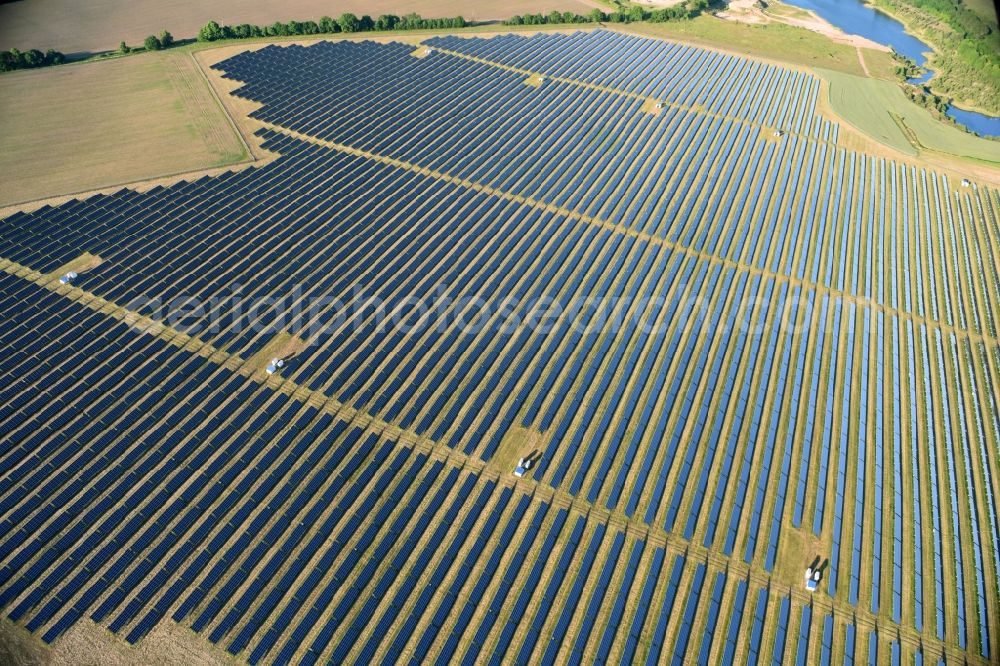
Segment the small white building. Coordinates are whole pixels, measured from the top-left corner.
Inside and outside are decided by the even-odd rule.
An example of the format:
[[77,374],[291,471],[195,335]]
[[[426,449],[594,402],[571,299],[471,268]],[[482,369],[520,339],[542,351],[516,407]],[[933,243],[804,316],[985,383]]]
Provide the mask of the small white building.
[[281,368],[284,367],[284,363],[283,359],[277,358],[273,358],[269,364],[266,369],[267,374],[271,375]]
[[70,271],[60,278],[59,281],[62,284],[69,284],[79,276],[76,272]]
[[813,570],[811,567],[806,569],[805,576],[805,581],[806,589],[811,592],[815,591],[817,588],[822,576],[820,569]]

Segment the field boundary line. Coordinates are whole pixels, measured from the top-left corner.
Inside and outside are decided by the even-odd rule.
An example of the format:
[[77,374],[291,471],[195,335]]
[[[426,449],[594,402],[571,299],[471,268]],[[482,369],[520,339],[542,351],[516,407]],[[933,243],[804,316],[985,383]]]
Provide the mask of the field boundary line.
[[213,99],[224,115],[230,128],[235,134],[249,157],[249,162],[254,163],[262,159],[255,154],[250,145],[237,125],[228,108],[223,102],[214,86],[209,79],[202,65],[195,56],[195,52],[188,53],[194,67],[198,71],[201,80],[209,90]]

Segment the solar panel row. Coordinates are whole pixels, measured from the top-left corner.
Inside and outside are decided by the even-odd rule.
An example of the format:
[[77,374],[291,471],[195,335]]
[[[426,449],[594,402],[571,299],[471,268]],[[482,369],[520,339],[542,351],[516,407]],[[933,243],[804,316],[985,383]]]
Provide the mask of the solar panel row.
[[[424,570],[418,563],[436,561],[447,572],[453,559],[441,557],[447,544],[460,548],[463,533],[479,534],[452,584],[453,595],[471,585],[463,610],[441,597],[435,615],[453,640],[422,640],[440,659],[453,653],[471,661],[482,651],[498,659],[509,649],[532,650],[520,626],[535,594],[559,598],[570,584],[563,574],[546,571],[544,563],[562,550],[565,570],[584,531],[595,530],[587,560],[601,571],[598,588],[583,595],[592,567],[570,573],[579,602],[562,608],[567,622],[580,613],[588,630],[569,637],[580,654],[589,644],[606,653],[613,651],[615,634],[646,620],[646,613],[631,620],[626,602],[633,586],[656,586],[662,548],[649,569],[644,540],[634,540],[619,585],[611,585],[626,540],[620,531],[608,545],[602,525],[578,516],[572,534],[562,529],[570,514],[521,495],[515,503],[512,491],[378,438],[315,409],[249,384],[204,418],[205,425],[189,433],[196,448],[188,464],[165,465],[159,494],[132,484],[137,503],[117,510],[94,497],[91,511],[68,510],[69,520],[44,551],[50,575],[19,578],[16,587],[4,587],[5,598],[19,600],[13,613],[52,640],[86,614],[137,641],[173,609],[173,616],[254,662],[291,655],[304,662],[322,658],[337,661],[355,653],[357,641],[386,591],[398,594],[392,608],[418,610],[411,598],[434,590],[413,585]],[[103,316],[62,298],[46,299],[47,290],[8,276],[2,277],[4,291],[50,303],[49,317],[70,314],[66,320],[95,325]],[[98,507],[127,522],[120,528],[99,528],[71,552],[56,552],[69,534],[91,530],[99,519]],[[119,343],[187,354],[156,339],[121,326]],[[181,405],[200,406],[198,390],[181,382],[173,391]],[[619,609],[603,628],[597,611],[607,602]],[[204,359],[191,357],[175,363],[177,369],[212,366]],[[424,555],[410,566],[411,547],[425,543]],[[165,489],[184,486],[172,501],[162,501]],[[488,503],[495,505],[490,519],[476,520]],[[504,529],[492,550],[486,547],[502,524]],[[440,525],[428,542],[423,537],[431,524]],[[453,518],[468,511],[464,524],[457,528]],[[516,593],[520,601],[512,608],[504,600]],[[418,640],[412,631],[393,640]],[[168,479],[182,477],[185,483],[173,487]],[[483,570],[478,579],[460,574]],[[392,621],[381,638],[392,638]],[[686,605],[697,608],[697,592]],[[157,386],[142,386],[152,396]]]
[[[140,298],[205,304],[221,324],[192,332],[200,339],[247,359],[275,337],[263,313],[236,303],[280,298],[281,329],[308,322],[291,303],[323,298],[322,318],[372,297],[400,304],[400,319],[412,323],[426,315],[415,303],[445,290],[451,301],[415,333],[382,328],[373,310],[360,307],[313,339],[282,373],[295,383],[487,460],[526,432],[542,445],[535,478],[728,554],[769,571],[775,567],[787,512],[833,543],[828,589],[833,596],[877,611],[891,598],[893,620],[934,618],[935,634],[989,655],[991,575],[1000,565],[990,452],[1000,443],[994,375],[1000,368],[992,311],[997,301],[995,192],[982,188],[953,196],[944,177],[839,149],[835,132],[814,117],[815,79],[729,57],[599,31],[590,35],[439,42],[441,47],[567,79],[524,87],[523,74],[442,52],[413,60],[408,46],[362,43],[262,49],[221,63],[269,123],[499,188],[491,191],[263,129],[260,136],[279,157],[265,166],[136,193],[129,190],[11,216],[0,225],[0,257],[49,273],[85,251],[104,258],[73,285],[147,315],[155,309]],[[418,659],[551,661],[593,655],[655,661],[697,651],[706,660],[749,650],[741,635],[786,637],[751,644],[755,656],[790,657],[804,645],[825,645],[826,621],[806,631],[800,603],[632,537],[384,439],[24,280],[0,272],[4,344],[0,468],[0,607],[50,641],[87,615],[135,642],[168,615],[251,661],[329,661],[403,653]],[[497,331],[507,298],[522,322],[538,303],[606,299],[618,308],[610,316],[589,308],[543,332],[524,326]],[[490,326],[464,328],[454,317],[475,314],[469,296],[490,305]],[[673,105],[654,116],[624,92],[665,97]],[[767,123],[794,123],[793,135],[775,142],[760,133]],[[728,624],[703,627],[704,609],[724,602]],[[738,138],[739,159],[715,159],[723,143]],[[727,76],[676,77],[672,70],[728,72]],[[732,115],[750,100],[769,115]]]
[[[362,69],[361,61],[349,55],[350,45],[329,45],[309,55],[297,50],[286,55],[221,63],[219,67],[232,67],[230,75],[250,83],[239,93],[265,104],[261,118],[299,131],[412,162],[518,194],[531,196],[615,223],[623,223],[714,254],[819,282],[899,308],[901,292],[923,291],[923,281],[929,279],[934,288],[934,298],[952,301],[948,275],[943,273],[940,295],[934,274],[925,275],[920,256],[915,274],[911,276],[909,253],[900,252],[900,241],[908,245],[911,237],[893,232],[887,240],[882,233],[876,244],[875,221],[884,222],[887,210],[899,215],[897,199],[907,200],[910,185],[923,196],[923,208],[902,206],[916,234],[920,220],[951,214],[951,205],[942,207],[940,199],[950,197],[946,183],[913,168],[851,154],[849,177],[845,172],[843,151],[823,145],[816,170],[827,173],[827,197],[819,197],[820,188],[810,186],[818,144],[792,137],[793,148],[782,142],[777,148],[754,132],[743,131],[741,172],[754,177],[721,176],[723,167],[736,165],[736,160],[705,160],[729,141],[714,148],[704,137],[726,136],[728,129],[701,127],[685,139],[681,134],[650,134],[645,141],[612,144],[591,154],[578,147],[628,137],[634,130],[581,136],[576,141],[564,140],[567,128],[577,128],[580,123],[617,117],[623,111],[597,110],[581,100],[580,112],[559,102],[569,93],[561,89],[568,87],[585,98],[600,92],[563,82],[545,82],[555,88],[546,96],[518,84],[520,77],[482,62],[466,62],[464,69],[445,53],[437,51],[429,59],[448,73],[427,81],[425,69],[433,66],[421,59],[418,64],[398,50],[391,53],[399,63],[392,78]],[[343,63],[342,77],[321,95],[307,97],[315,107],[304,112],[297,100],[294,106],[284,98],[259,92],[277,85],[295,86],[284,74],[292,62],[311,82],[327,65]],[[831,263],[825,277],[820,277],[821,257],[815,254],[812,274],[804,266],[808,254],[795,248],[808,248],[814,234],[813,223],[819,223],[819,240],[827,229],[827,217],[845,226],[868,227],[867,233],[856,235],[854,244],[829,242],[831,251],[823,255],[842,264],[839,276],[833,276]],[[482,123],[479,133],[463,130],[469,141],[444,144],[451,132],[440,135],[438,147],[424,145],[435,136],[413,141],[417,129],[446,114],[450,122]],[[545,164],[566,183],[575,176],[587,182],[579,197],[594,204],[588,207],[569,202],[570,197],[550,196]],[[718,182],[735,184],[720,216],[693,215],[695,204],[701,201],[700,212],[704,213],[713,193],[702,186]],[[658,161],[653,155],[628,153],[645,144],[650,151],[666,142],[671,151],[680,147],[673,172],[653,170]],[[490,114],[501,114],[536,127],[537,137],[528,143],[519,140],[526,125],[519,128],[498,127]],[[613,183],[621,192],[606,192],[590,187],[601,174],[621,174]],[[661,48],[665,43],[613,34],[619,51],[628,52],[628,45],[643,41]],[[687,232],[658,232],[649,224],[679,220],[689,227]],[[538,37],[512,41],[520,49],[544,51],[546,38]],[[638,110],[638,101],[623,115],[638,122],[655,124],[658,120]],[[473,71],[488,82],[483,91],[464,78],[454,79],[456,67],[463,75]],[[937,226],[937,244],[958,243],[951,219],[947,237],[943,226]],[[386,104],[388,96],[398,96],[399,85],[418,87],[423,93],[415,98],[408,95]],[[640,57],[632,67],[653,76],[663,76],[663,71]],[[460,87],[476,103],[457,110],[451,107]],[[573,38],[600,50],[601,31]],[[522,149],[537,148],[531,155],[512,154],[509,161],[490,160],[493,155]],[[715,78],[706,72],[701,80],[706,88],[729,84],[733,79]],[[779,230],[788,239],[789,248],[770,250],[771,240]],[[513,89],[517,102],[506,98],[481,100],[482,95],[501,94],[501,90]],[[693,240],[698,229],[716,238],[708,247]],[[786,151],[794,169],[768,169],[769,163],[785,161]],[[660,185],[659,194],[639,194],[641,183]],[[493,176],[483,168],[498,170],[507,166],[516,177]],[[847,193],[845,178],[850,180],[852,194],[843,201],[829,192]],[[792,217],[809,220],[805,235],[799,225],[789,224]],[[545,129],[546,113],[565,123]],[[723,227],[713,230],[716,219],[727,223],[724,241],[718,245]],[[672,117],[659,120],[673,132],[679,121]],[[397,129],[399,112],[414,127]],[[500,142],[495,149],[473,150],[483,142]],[[916,282],[898,286],[900,272]],[[459,47],[474,40],[444,38]],[[742,185],[739,208],[732,209],[733,199]],[[935,208],[929,209],[927,188],[932,188]],[[765,87],[764,79],[754,75],[748,81]],[[851,255],[850,275],[843,270],[849,251]],[[639,223],[634,218],[641,209],[648,222]],[[981,281],[978,292],[991,289],[989,281]],[[966,278],[973,278],[966,250]],[[947,306],[947,323],[954,323],[951,305]],[[816,203],[830,199],[831,206],[816,208]],[[527,104],[545,104],[543,109],[520,107]],[[800,94],[813,101],[816,91]],[[692,174],[703,173],[699,187]],[[322,126],[304,122],[313,116]],[[980,247],[979,235],[974,234],[973,246]],[[952,248],[952,255],[958,265],[958,248]],[[721,187],[713,195],[721,197],[727,187]],[[966,208],[971,208],[971,195],[966,194]],[[752,153],[757,165],[746,165]],[[842,183],[830,183],[835,172]],[[811,196],[796,196],[801,191],[811,192]],[[579,162],[589,155],[593,163]],[[603,64],[609,57],[604,53],[599,60]],[[932,317],[938,318],[936,300]],[[353,82],[361,76],[365,86]],[[444,86],[440,92],[427,86]],[[370,93],[383,85],[387,90]],[[780,103],[765,108],[775,111]],[[623,212],[633,203],[632,213]],[[792,269],[799,254],[798,269]],[[719,212],[719,200],[712,207]],[[960,325],[965,326],[963,309]]]

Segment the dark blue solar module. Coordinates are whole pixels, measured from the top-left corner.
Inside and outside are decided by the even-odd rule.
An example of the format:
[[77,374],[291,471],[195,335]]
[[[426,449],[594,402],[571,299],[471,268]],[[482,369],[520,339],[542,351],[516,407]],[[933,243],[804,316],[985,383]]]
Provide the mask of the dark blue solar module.
[[[1000,534],[996,503],[1000,352],[995,323],[1000,198],[986,188],[955,191],[945,176],[843,148],[837,127],[818,112],[819,79],[798,70],[603,29],[586,33],[429,39],[422,58],[405,44],[350,40],[247,50],[214,66],[255,104],[266,163],[140,191],[125,189],[13,214],[1,222],[0,287],[0,608],[9,619],[52,643],[87,619],[136,644],[165,623],[177,623],[248,663],[442,662],[483,663],[649,663],[902,661],[964,650],[974,664],[995,653]],[[273,377],[252,366],[285,333],[302,344]],[[814,605],[801,587],[801,572],[815,554],[829,559]],[[502,468],[522,444],[541,456],[523,480]],[[53,279],[84,252],[102,258],[65,288]],[[830,548],[790,563],[787,545]],[[528,326],[544,305],[557,311],[548,328]],[[385,304],[401,326],[386,327],[376,304]],[[197,305],[180,320],[162,317]],[[463,325],[485,311],[484,326]]]

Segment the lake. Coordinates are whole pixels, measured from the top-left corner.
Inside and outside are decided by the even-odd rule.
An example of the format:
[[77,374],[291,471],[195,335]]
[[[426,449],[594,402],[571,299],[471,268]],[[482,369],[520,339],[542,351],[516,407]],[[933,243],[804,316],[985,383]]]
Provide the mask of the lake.
[[[828,22],[848,33],[858,35],[892,48],[897,52],[908,57],[922,67],[926,67],[928,53],[932,51],[930,46],[906,32],[902,23],[858,0],[784,0],[787,4],[813,11]],[[995,137],[1000,135],[1000,117],[994,117],[950,106],[946,113],[960,124],[981,135]],[[915,84],[923,84],[934,74],[929,70],[924,74],[909,81]]]
[[912,59],[922,67],[927,59],[925,54],[932,51],[931,47],[915,37],[907,33],[900,22],[857,0],[783,0],[788,4],[813,11],[828,22],[851,34],[862,36],[872,41],[892,47],[895,51]]
[[947,113],[950,117],[954,118],[957,122],[983,136],[996,137],[1000,137],[1000,117],[995,117],[961,109],[953,106],[948,109]]

